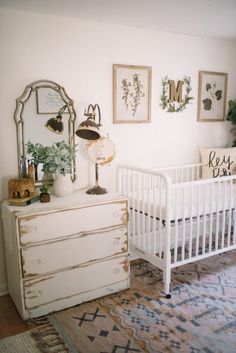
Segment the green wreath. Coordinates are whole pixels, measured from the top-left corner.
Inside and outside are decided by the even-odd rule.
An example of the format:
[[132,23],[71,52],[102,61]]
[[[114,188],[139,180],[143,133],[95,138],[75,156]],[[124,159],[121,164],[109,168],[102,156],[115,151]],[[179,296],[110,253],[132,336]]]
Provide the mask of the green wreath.
[[182,103],[178,103],[174,102],[173,103],[169,103],[168,94],[168,89],[169,85],[168,81],[168,76],[165,76],[163,80],[162,81],[162,86],[161,105],[162,109],[167,111],[168,112],[179,112],[184,110],[189,102],[194,98],[189,95],[192,89],[191,86],[191,81],[190,77],[186,76],[185,75],[183,79],[185,87],[186,94],[185,92],[184,100]]

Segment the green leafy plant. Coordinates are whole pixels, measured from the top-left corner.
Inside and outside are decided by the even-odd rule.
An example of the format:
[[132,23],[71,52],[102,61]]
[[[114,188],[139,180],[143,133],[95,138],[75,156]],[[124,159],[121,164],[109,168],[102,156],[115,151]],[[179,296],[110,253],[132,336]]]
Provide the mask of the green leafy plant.
[[40,188],[40,193],[48,193],[48,186],[46,185],[42,185]]
[[232,100],[229,100],[228,104],[229,106],[228,112],[226,118],[226,120],[231,121],[231,122],[233,126],[231,129],[231,133],[233,134],[234,138],[232,146],[235,147],[236,145],[236,99]]
[[29,141],[27,144],[27,152],[32,158],[32,162],[37,165],[42,162],[43,168],[41,169],[49,174],[62,174],[64,175],[71,172],[72,162],[75,157],[75,147],[72,145],[66,143],[65,141],[55,142],[50,146],[44,146],[38,143],[34,144]]
[[38,143],[34,144],[30,141],[28,141],[28,143],[26,145],[27,152],[31,157],[30,161],[36,166],[41,163],[44,163],[46,156],[45,152],[46,154],[45,148],[42,144]]

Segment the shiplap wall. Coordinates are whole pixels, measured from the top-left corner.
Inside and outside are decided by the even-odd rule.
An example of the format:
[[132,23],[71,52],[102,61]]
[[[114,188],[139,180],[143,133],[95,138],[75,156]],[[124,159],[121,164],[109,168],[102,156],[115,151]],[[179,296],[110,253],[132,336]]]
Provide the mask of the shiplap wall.
[[[16,142],[15,126],[13,116],[16,98],[21,95],[26,85],[38,79],[51,79],[65,87],[69,96],[74,100],[79,123],[83,118],[83,112],[89,103],[99,103],[102,112],[103,134],[109,133],[116,146],[116,158],[112,165],[100,170],[101,185],[113,189],[116,163],[122,162],[142,166],[154,166],[193,162],[198,161],[199,157],[198,151],[200,146],[226,146],[230,144],[229,123],[197,123],[197,102],[198,70],[204,70],[225,72],[229,73],[228,92],[228,99],[236,97],[236,43],[199,37],[160,32],[144,29],[66,18],[34,14],[18,11],[0,9],[0,76],[1,80],[0,95],[1,126],[0,131],[0,199],[7,198],[7,179],[17,175]],[[152,66],[152,122],[148,124],[113,125],[112,120],[112,63]],[[169,114],[162,111],[160,107],[161,79],[166,75],[175,80],[181,79],[185,75],[191,76],[194,101],[181,113]],[[86,187],[94,181],[94,167],[88,162],[84,149],[84,142],[77,139],[79,152],[77,153],[78,175],[78,187]],[[0,226],[0,290],[6,288],[6,280],[2,231]]]

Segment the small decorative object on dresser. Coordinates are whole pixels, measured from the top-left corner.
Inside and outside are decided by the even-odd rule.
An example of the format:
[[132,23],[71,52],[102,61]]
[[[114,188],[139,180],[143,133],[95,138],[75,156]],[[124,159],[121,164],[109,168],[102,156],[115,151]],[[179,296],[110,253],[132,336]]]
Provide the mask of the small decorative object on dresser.
[[8,195],[9,199],[16,198],[24,198],[35,195],[35,190],[34,181],[30,178],[17,178],[15,179],[10,179],[8,182]]
[[46,185],[42,185],[42,187],[40,187],[40,193],[39,198],[40,196],[40,201],[41,203],[45,203],[50,202],[50,195],[48,191],[48,186]]
[[128,217],[127,198],[117,193],[95,196],[88,195],[83,191],[77,191],[65,198],[59,198],[51,196],[50,208],[40,203],[17,209],[9,206],[7,202],[3,202],[2,208],[8,283],[9,293],[23,319],[40,316],[106,295],[121,291],[129,287],[129,280],[128,231],[127,227]]

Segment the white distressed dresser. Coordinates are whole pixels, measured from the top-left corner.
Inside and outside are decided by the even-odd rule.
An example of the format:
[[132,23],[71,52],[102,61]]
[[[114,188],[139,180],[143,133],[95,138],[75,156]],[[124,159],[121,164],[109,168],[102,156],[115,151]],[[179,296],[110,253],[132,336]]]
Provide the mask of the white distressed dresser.
[[106,295],[123,290],[129,287],[129,270],[128,233],[127,229],[128,215],[127,199],[123,196],[113,193],[98,196],[88,195],[83,191],[77,191],[71,195],[61,198],[51,197],[51,202],[46,204],[38,202],[25,207],[9,206],[7,202],[3,203],[3,217],[8,283],[9,293],[23,319],[36,317]]

